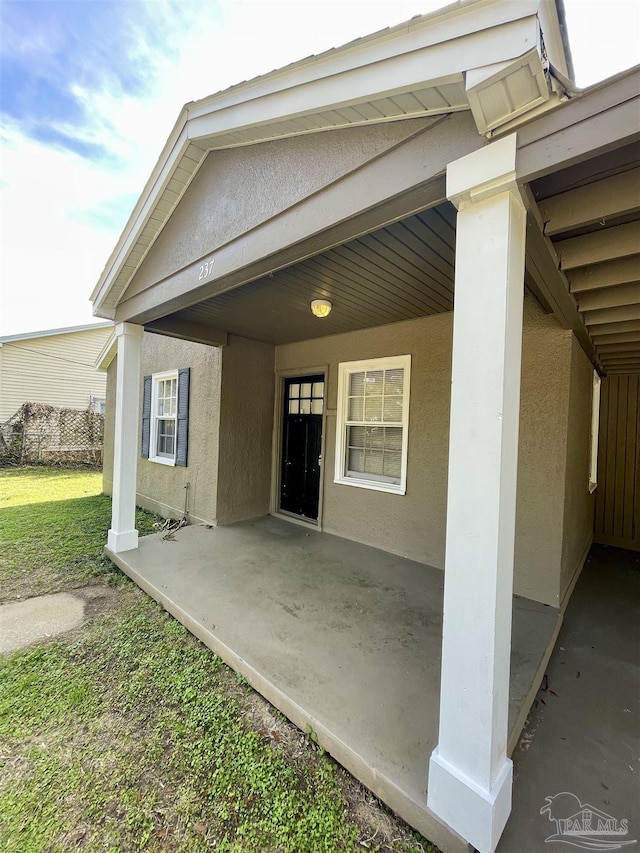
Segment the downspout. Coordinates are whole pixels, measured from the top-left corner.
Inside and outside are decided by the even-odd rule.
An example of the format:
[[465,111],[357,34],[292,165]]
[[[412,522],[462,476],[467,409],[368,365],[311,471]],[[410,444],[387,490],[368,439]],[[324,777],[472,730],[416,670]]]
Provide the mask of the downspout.
[[567,77],[549,61],[548,66],[549,73],[562,87],[565,90],[565,94],[570,98],[583,94],[586,90],[585,88],[577,86],[575,82]]

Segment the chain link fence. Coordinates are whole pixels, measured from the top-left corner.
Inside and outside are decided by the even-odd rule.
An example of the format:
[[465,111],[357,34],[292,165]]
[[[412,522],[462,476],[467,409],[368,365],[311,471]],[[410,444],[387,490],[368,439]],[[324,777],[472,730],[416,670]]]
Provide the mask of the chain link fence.
[[9,420],[0,425],[0,464],[69,464],[80,463],[98,466],[102,464],[104,435],[104,415],[90,407],[86,410],[54,407],[46,404],[26,402]]

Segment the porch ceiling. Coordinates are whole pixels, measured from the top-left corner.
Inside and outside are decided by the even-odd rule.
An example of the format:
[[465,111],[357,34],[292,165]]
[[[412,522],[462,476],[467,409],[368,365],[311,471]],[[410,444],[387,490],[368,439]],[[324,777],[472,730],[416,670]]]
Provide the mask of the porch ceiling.
[[[447,201],[238,287],[225,291],[146,326],[150,330],[189,337],[211,343],[224,343],[224,334],[231,333],[278,345],[377,326],[453,310],[456,212]],[[640,149],[633,143],[533,180],[526,189],[530,216],[525,283],[548,310],[553,310],[565,328],[572,328],[590,358],[608,373],[640,373]],[[322,321],[311,315],[310,301],[319,297],[331,300],[334,310]],[[562,299],[549,300],[546,285],[554,284],[550,291]]]
[[[455,210],[447,203],[380,229],[297,264],[206,300],[174,315],[184,323],[216,328],[273,344],[281,344],[370,327],[452,310],[455,245]],[[326,298],[332,302],[333,309],[329,317],[319,320],[310,313],[310,301],[317,298]]]
[[531,183],[531,188],[544,222],[544,233],[552,242],[559,268],[564,275],[603,366],[608,374],[640,372],[640,148],[636,144],[606,154]]

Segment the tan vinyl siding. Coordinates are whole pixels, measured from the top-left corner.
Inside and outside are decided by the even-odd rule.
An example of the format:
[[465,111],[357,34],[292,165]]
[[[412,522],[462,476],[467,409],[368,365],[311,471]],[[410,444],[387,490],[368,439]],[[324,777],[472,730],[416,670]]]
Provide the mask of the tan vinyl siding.
[[7,420],[27,401],[86,410],[92,396],[102,398],[106,397],[106,374],[96,369],[95,361],[112,333],[111,326],[93,329],[7,341],[1,346],[2,357],[0,364],[0,422]]

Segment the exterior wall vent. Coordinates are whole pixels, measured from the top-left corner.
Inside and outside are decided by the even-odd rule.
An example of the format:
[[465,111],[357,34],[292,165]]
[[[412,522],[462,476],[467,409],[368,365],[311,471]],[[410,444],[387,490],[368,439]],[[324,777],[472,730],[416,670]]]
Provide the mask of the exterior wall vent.
[[466,89],[469,102],[479,133],[486,134],[549,100],[550,93],[539,51],[535,48],[514,60],[470,70],[466,72]]

